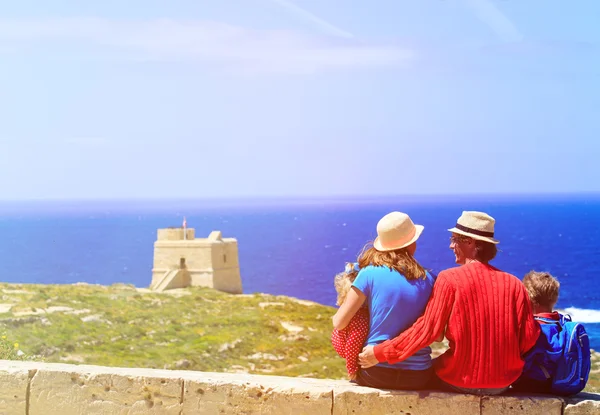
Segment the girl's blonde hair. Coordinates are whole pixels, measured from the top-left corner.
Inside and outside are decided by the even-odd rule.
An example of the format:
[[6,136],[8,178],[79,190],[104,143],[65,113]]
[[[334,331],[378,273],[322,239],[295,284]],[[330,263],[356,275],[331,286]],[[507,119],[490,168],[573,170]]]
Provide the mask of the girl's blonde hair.
[[366,245],[359,256],[358,263],[361,269],[369,265],[376,266],[383,266],[394,270],[404,275],[407,280],[426,279],[426,271],[416,260],[408,250],[408,247],[391,251],[379,251],[374,248],[371,242]]
[[358,274],[358,271],[354,268],[354,264],[348,263],[346,265],[346,271],[338,274],[334,277],[334,285],[337,292],[337,300],[336,305],[341,306],[345,300],[348,293],[352,285]]

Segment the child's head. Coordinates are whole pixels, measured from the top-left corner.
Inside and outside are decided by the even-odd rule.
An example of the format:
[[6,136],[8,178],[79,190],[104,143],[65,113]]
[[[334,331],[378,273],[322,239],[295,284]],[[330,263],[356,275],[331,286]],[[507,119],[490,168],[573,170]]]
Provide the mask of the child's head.
[[336,290],[338,294],[337,299],[337,304],[338,306],[342,305],[353,283],[356,278],[358,273],[358,269],[357,264],[347,263],[344,271],[336,275],[334,279],[334,285]]
[[534,313],[547,312],[551,312],[556,304],[559,296],[559,292],[560,284],[550,273],[531,271],[522,279],[528,293],[534,309]]

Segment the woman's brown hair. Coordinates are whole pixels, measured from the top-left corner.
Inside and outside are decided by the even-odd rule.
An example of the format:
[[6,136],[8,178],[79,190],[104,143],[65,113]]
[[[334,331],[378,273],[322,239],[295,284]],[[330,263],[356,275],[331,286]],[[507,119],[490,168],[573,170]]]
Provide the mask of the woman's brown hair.
[[358,262],[361,269],[369,265],[376,266],[383,266],[394,270],[405,276],[407,280],[423,279],[426,278],[426,271],[413,257],[406,248],[390,251],[377,251],[370,242],[363,249],[359,257]]

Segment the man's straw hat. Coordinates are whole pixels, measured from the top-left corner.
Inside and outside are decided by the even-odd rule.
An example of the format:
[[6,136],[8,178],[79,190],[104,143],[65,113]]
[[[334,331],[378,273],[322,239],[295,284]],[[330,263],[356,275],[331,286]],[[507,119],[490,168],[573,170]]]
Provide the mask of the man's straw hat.
[[400,212],[391,212],[383,217],[377,224],[377,232],[378,236],[375,240],[373,246],[378,251],[390,251],[404,248],[416,242],[424,228],[422,225],[415,225],[407,214]]
[[494,237],[494,229],[495,219],[483,212],[471,211],[463,211],[454,228],[448,229],[450,232],[466,236],[478,240],[495,244],[500,242],[492,237]]

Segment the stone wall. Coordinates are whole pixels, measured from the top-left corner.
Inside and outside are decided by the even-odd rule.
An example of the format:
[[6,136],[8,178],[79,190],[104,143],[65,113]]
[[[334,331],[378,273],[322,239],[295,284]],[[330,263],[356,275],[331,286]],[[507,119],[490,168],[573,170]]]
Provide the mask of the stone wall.
[[322,414],[330,415],[355,414],[437,414],[454,415],[484,414],[488,415],[525,414],[600,414],[600,395],[582,394],[575,398],[565,400],[553,397],[516,395],[512,396],[485,397],[426,391],[416,392],[379,390],[351,385],[347,381],[236,374],[127,368],[7,361],[0,360],[0,414],[12,415],[151,414]]

